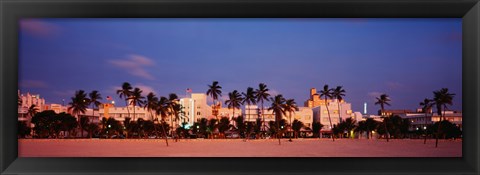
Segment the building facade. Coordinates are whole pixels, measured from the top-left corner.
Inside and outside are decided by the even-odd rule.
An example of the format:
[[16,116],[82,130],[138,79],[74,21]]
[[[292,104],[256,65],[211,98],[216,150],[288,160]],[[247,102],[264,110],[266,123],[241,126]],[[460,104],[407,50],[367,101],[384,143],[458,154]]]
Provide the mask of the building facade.
[[[184,112],[180,117],[186,120],[181,122],[188,122],[186,127],[191,127],[194,123],[202,118],[208,118],[206,119],[212,118],[212,109],[207,103],[207,98],[206,94],[200,93],[191,93],[189,98],[181,98],[179,102],[180,104],[183,108]],[[182,123],[180,122],[179,122],[180,125]]]

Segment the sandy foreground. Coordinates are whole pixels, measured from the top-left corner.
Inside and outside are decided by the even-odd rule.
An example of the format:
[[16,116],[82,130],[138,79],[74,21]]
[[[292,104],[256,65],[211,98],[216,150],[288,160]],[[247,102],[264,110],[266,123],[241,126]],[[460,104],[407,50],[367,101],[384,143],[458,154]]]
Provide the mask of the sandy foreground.
[[339,139],[334,142],[330,139],[296,139],[292,142],[288,142],[288,139],[282,139],[280,146],[277,140],[272,139],[264,140],[249,140],[245,142],[241,139],[226,139],[206,140],[202,139],[182,140],[175,142],[169,139],[169,146],[167,147],[164,140],[160,139],[51,139],[19,139],[18,144],[18,151],[19,157],[462,157],[462,140],[439,140],[439,148],[435,148],[435,140],[428,140],[426,145],[423,144],[423,140],[390,140],[390,142],[383,140],[351,139]]

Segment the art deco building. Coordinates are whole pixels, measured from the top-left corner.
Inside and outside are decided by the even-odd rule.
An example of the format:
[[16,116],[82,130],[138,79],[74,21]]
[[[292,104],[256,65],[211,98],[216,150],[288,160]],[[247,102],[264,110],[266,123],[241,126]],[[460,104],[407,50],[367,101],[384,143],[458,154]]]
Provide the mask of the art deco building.
[[212,114],[212,109],[207,103],[207,98],[206,94],[200,93],[191,93],[189,98],[181,98],[179,102],[183,106],[184,114],[181,114],[181,119],[187,119],[181,122],[186,122],[188,123],[187,127],[192,126],[194,122],[198,121],[202,118],[211,118]]
[[[312,108],[313,114],[313,122],[319,122],[325,126],[321,129],[324,131],[331,131],[330,124],[330,119],[332,124],[333,125],[337,124],[344,120],[348,118],[353,118],[357,120],[361,120],[361,117],[355,117],[358,115],[354,115],[351,109],[351,104],[346,102],[343,100],[339,101],[336,99],[328,99],[325,103],[325,99],[321,99],[315,88],[310,88],[310,98],[304,103],[305,107]],[[328,111],[327,109],[328,106]]]

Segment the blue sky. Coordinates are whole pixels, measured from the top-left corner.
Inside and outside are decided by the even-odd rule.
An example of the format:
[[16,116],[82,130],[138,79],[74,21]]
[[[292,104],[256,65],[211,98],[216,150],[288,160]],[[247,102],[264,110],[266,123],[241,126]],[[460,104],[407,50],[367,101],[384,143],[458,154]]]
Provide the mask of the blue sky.
[[223,98],[227,98],[227,93],[236,90],[243,92],[249,87],[257,88],[259,83],[266,83],[273,94],[282,94],[287,98],[293,98],[301,107],[309,95],[309,89],[313,87],[320,89],[326,84],[332,87],[342,85],[346,91],[346,99],[355,111],[363,111],[363,103],[368,102],[368,113],[375,113],[380,106],[374,106],[375,98],[382,93],[388,94],[392,100],[387,109],[417,109],[420,101],[433,96],[433,91],[442,88],[447,88],[456,95],[452,109],[461,110],[462,100],[461,84],[462,80],[461,18],[435,19],[343,19],[336,19],[22,19],[20,23],[19,44],[19,87],[22,92],[38,93],[46,99],[47,103],[62,103],[63,98],[68,102],[76,90],[82,89],[88,92],[98,89],[103,97],[112,96],[115,101],[122,102],[114,92],[125,81],[148,92],[153,91],[159,96],[166,96],[172,92],[184,97],[186,88],[191,88],[194,93],[206,93],[208,84],[218,80],[223,89]]

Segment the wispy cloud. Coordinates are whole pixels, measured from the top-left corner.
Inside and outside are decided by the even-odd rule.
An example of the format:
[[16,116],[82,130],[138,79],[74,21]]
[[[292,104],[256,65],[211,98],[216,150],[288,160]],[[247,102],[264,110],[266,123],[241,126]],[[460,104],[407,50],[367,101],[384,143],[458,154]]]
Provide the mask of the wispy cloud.
[[[149,93],[151,92],[155,93],[158,97],[158,95],[153,87],[149,86],[139,83],[137,84],[132,84],[132,88],[140,88],[142,91],[142,95],[145,96]],[[122,88],[119,86],[112,86],[107,92],[111,94],[112,95],[116,95],[116,91]]]
[[38,37],[48,37],[52,36],[60,31],[60,27],[54,24],[37,19],[22,19],[20,22],[20,29],[25,32],[31,35]]
[[271,96],[273,97],[277,95],[282,94],[280,93],[276,90],[274,89],[270,89],[268,92],[270,95]]
[[[63,98],[73,97],[75,93],[75,90],[67,90],[63,91],[55,91],[53,92],[54,94]],[[67,100],[66,98],[65,100]]]
[[129,74],[146,79],[151,80],[156,79],[144,68],[146,67],[153,66],[154,64],[153,60],[147,57],[139,55],[131,54],[133,55],[128,55],[126,59],[116,60],[109,60],[108,63],[119,68],[121,68],[128,72]]
[[19,83],[20,87],[25,88],[47,88],[49,87],[47,83],[43,81],[35,80],[24,80]]
[[142,84],[137,84],[132,87],[134,88],[138,87],[139,88],[143,91],[142,94],[144,96],[145,96],[149,93],[151,92],[157,95],[158,97],[158,95],[154,89],[153,87]]
[[389,81],[391,82],[386,82],[386,86],[391,89],[401,89],[405,87],[404,85],[398,82]]
[[378,92],[369,92],[368,95],[370,97],[373,99],[377,99],[375,98],[378,97],[384,93]]

